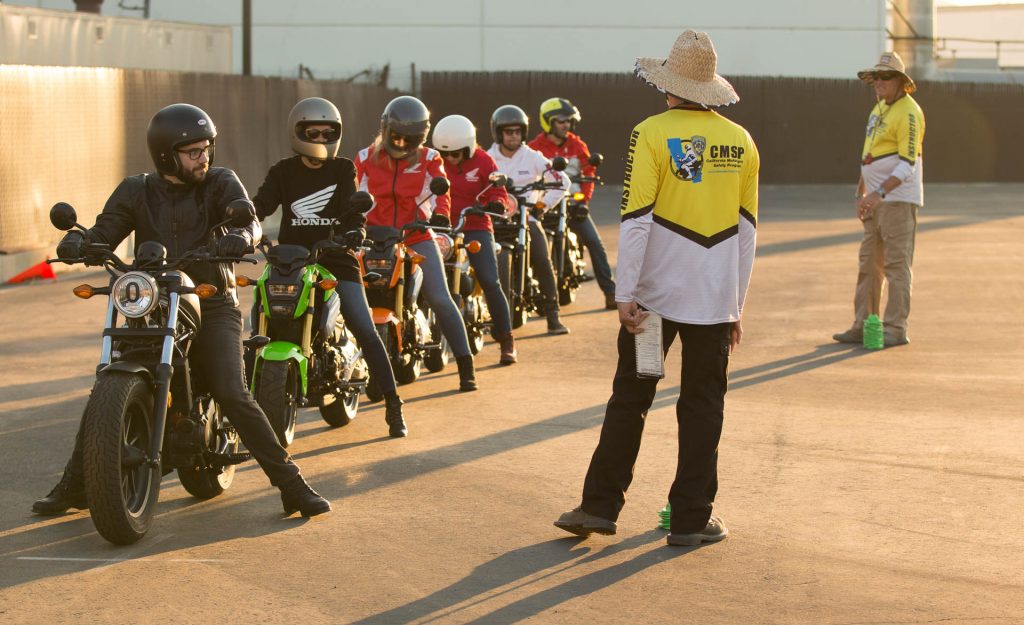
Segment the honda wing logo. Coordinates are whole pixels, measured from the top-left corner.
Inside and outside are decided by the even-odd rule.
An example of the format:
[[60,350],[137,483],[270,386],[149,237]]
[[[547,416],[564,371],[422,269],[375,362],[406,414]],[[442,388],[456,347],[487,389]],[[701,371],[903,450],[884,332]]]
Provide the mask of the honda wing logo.
[[294,226],[311,226],[330,225],[335,222],[333,218],[321,217],[319,214],[332,198],[337,187],[337,183],[291,203],[291,210],[294,216],[290,223]]
[[479,182],[478,172],[479,168],[476,168],[469,171],[465,174],[465,180],[468,182]]

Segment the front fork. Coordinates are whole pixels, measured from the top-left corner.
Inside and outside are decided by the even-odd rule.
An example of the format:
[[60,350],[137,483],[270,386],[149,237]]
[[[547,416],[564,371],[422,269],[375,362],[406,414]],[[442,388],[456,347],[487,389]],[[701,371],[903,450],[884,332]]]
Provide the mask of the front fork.
[[169,294],[167,328],[170,332],[163,339],[160,362],[156,368],[156,381],[153,430],[151,434],[148,465],[159,470],[161,466],[162,448],[168,408],[170,403],[170,386],[173,373],[173,357],[180,295],[173,291]]

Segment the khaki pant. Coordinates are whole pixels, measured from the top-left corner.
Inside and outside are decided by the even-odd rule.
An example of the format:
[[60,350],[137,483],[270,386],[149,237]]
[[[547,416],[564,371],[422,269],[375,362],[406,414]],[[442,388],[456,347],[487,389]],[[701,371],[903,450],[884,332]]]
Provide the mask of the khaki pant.
[[888,282],[888,298],[883,319],[886,337],[897,339],[906,338],[912,287],[912,266],[915,242],[918,205],[906,202],[882,202],[869,219],[863,222],[864,234],[859,253],[859,271],[854,299],[855,319],[853,329],[862,331],[864,320],[871,314],[879,314],[883,280]]

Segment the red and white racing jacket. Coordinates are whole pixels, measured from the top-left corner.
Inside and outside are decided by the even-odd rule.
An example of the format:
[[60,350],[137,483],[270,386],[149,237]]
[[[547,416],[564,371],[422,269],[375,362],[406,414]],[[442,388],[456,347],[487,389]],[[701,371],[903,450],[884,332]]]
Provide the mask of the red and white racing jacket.
[[[428,188],[433,177],[446,177],[442,159],[436,150],[426,147],[419,147],[414,158],[398,161],[392,158],[382,148],[375,153],[372,145],[360,151],[355,161],[359,190],[369,192],[375,199],[373,207],[366,213],[367,225],[381,225],[399,228],[408,223],[418,220],[427,220],[435,212],[450,218],[451,201],[449,193],[435,197]],[[415,232],[406,237],[405,242],[409,245],[432,239],[430,234]]]

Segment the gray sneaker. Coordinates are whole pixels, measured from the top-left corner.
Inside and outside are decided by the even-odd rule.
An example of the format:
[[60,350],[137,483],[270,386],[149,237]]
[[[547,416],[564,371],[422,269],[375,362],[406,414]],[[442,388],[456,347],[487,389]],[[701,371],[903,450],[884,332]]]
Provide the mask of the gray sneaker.
[[905,336],[901,337],[896,337],[884,336],[884,347],[892,347],[897,346],[906,345],[910,343],[909,338]]
[[554,522],[555,526],[566,531],[579,536],[586,536],[592,533],[607,535],[615,535],[617,527],[615,522],[583,512],[580,506],[563,514]]
[[711,516],[706,526],[702,531],[693,533],[671,533],[667,538],[667,544],[674,546],[696,546],[706,542],[715,542],[723,540],[729,534],[728,530],[720,518],[715,516]]
[[850,328],[849,330],[832,335],[833,340],[842,343],[852,343],[859,344],[863,343],[863,332],[860,330]]

